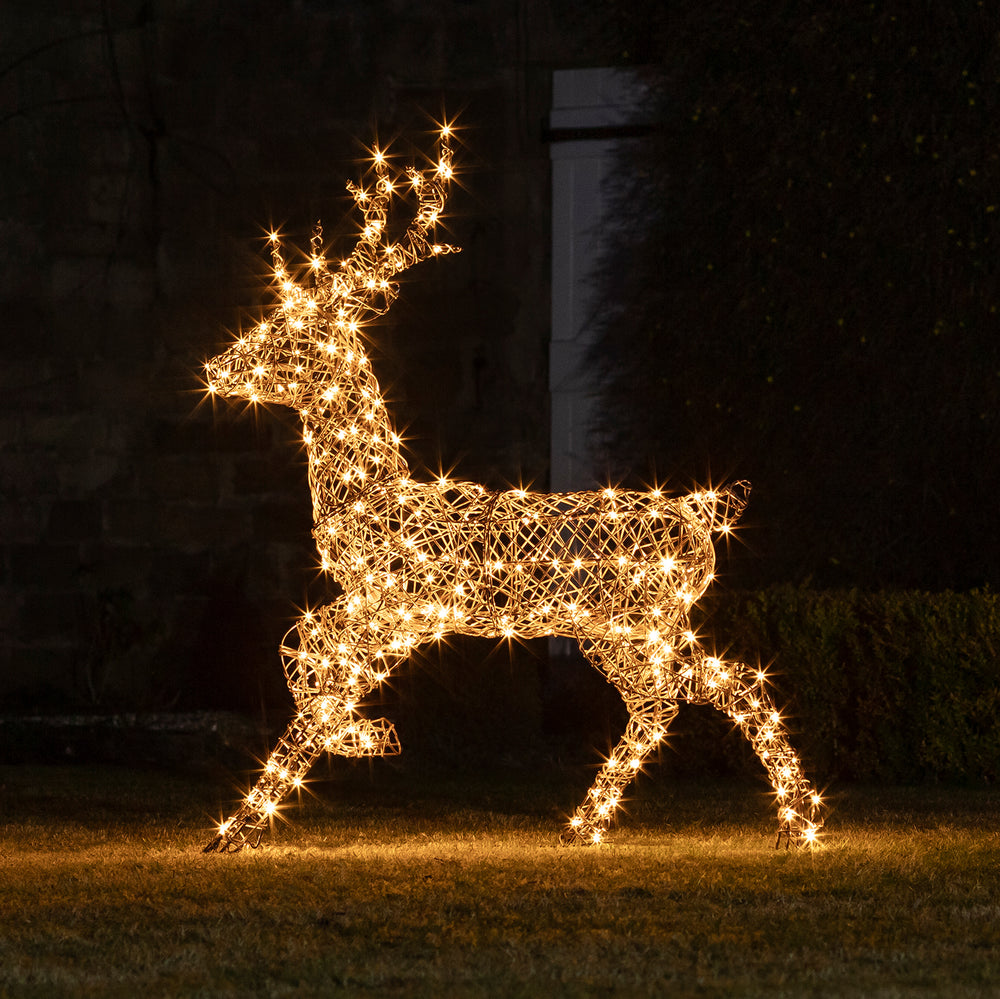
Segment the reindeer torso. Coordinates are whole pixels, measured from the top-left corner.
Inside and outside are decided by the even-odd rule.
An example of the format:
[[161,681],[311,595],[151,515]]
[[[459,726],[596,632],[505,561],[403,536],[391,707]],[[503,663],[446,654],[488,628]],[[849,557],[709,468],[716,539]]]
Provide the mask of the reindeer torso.
[[604,491],[546,494],[517,489],[495,493],[473,483],[449,481],[421,483],[402,477],[361,488],[317,523],[314,532],[324,568],[343,585],[350,616],[371,618],[420,640],[447,632],[498,636],[589,635],[600,638],[612,633],[647,638],[650,631],[674,633],[711,579],[715,559],[710,534],[719,494],[668,498],[657,492]]

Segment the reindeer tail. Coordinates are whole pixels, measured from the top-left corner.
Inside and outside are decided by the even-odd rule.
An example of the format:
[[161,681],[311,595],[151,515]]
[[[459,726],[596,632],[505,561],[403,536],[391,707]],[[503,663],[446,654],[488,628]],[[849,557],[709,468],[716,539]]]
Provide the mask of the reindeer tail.
[[726,532],[736,523],[747,505],[750,488],[750,483],[744,479],[715,490],[699,491],[684,497],[691,506],[695,508],[710,530]]

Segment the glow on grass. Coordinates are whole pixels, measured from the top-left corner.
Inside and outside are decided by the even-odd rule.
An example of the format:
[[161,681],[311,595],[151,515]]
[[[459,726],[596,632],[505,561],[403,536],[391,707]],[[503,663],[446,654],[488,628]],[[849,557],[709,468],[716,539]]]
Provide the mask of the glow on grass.
[[[622,695],[630,717],[624,734],[564,831],[565,839],[600,844],[629,783],[664,737],[681,701],[711,704],[726,713],[751,741],[776,791],[781,832],[792,842],[814,838],[818,804],[758,670],[705,654],[689,626],[690,608],[714,578],[713,533],[728,533],[745,505],[746,483],[668,498],[660,491],[601,490],[548,495],[519,488],[500,492],[444,476],[426,482],[412,477],[361,337],[365,325],[388,310],[399,291],[395,276],[420,261],[457,251],[434,239],[453,173],[448,127],[440,131],[436,165],[425,171],[406,168],[407,185],[393,179],[385,152],[374,151],[370,185],[348,185],[364,221],[352,255],[331,269],[318,224],[305,263],[288,265],[277,233],[270,233],[276,303],[263,321],[205,367],[208,393],[292,407],[301,417],[320,566],[342,586],[341,598],[303,614],[280,649],[297,712],[236,814],[220,826],[207,851],[257,845],[275,810],[322,752],[361,757],[397,753],[401,749],[392,724],[360,715],[359,706],[417,646],[453,634],[511,638],[570,636]],[[416,201],[414,216],[402,237],[389,239],[389,211],[394,196],[409,189]]]

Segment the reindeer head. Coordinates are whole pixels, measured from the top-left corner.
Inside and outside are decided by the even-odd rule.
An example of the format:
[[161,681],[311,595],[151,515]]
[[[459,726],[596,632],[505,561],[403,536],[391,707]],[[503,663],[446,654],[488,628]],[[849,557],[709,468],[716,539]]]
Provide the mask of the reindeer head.
[[[314,229],[309,260],[294,272],[284,260],[278,234],[270,235],[276,301],[267,318],[249,332],[243,334],[229,350],[206,363],[206,382],[209,393],[246,398],[250,402],[286,404],[306,413],[332,399],[344,379],[367,362],[359,336],[360,329],[373,318],[386,313],[399,291],[394,276],[422,259],[456,251],[453,246],[431,242],[429,238],[443,210],[452,173],[449,127],[444,127],[439,135],[439,154],[436,166],[424,172],[408,166],[404,180],[392,180],[384,154],[376,149],[374,157],[375,182],[371,189],[348,182],[348,188],[364,216],[364,226],[352,254],[334,271],[327,267],[320,224]],[[387,223],[392,196],[407,185],[417,194],[419,207],[401,239],[390,242]]]

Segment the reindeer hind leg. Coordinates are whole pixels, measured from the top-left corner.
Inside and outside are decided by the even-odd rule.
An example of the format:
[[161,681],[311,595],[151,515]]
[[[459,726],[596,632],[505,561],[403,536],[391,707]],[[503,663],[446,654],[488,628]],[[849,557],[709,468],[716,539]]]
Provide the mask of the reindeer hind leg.
[[656,689],[655,682],[648,685],[635,682],[646,673],[640,653],[627,643],[606,643],[587,640],[581,644],[584,654],[617,688],[622,695],[629,712],[629,720],[624,733],[612,752],[602,766],[594,783],[568,823],[561,838],[563,842],[600,843],[628,786],[652,752],[665,736],[678,711],[676,702]]
[[638,714],[631,714],[624,734],[602,767],[594,783],[568,823],[561,838],[564,843],[579,842],[594,844],[601,842],[627,787],[664,735],[679,710],[675,702],[666,702],[659,706],[655,722]]
[[711,704],[724,712],[743,732],[766,770],[778,803],[779,831],[776,845],[813,842],[822,824],[820,815],[821,799],[806,778],[799,759],[791,745],[783,721],[766,687],[763,673],[741,662],[724,661],[701,654],[690,660],[688,669],[683,672],[692,701]]

